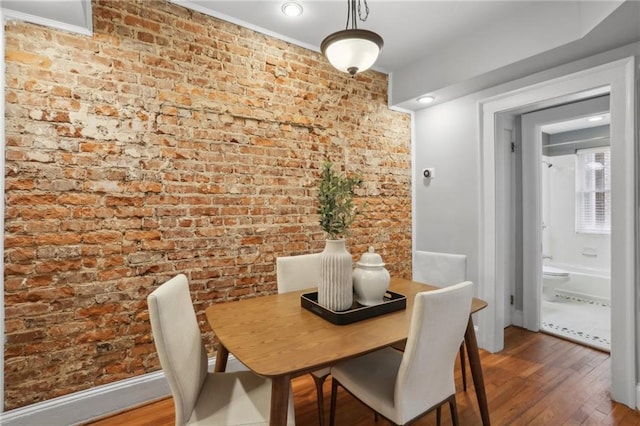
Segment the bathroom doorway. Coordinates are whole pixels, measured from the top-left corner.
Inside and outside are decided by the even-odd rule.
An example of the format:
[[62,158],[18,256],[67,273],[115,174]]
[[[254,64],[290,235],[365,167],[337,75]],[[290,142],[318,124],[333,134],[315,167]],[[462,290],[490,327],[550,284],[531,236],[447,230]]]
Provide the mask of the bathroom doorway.
[[598,107],[598,103],[608,103],[608,99],[597,99],[587,102],[595,107],[587,115],[560,122],[542,125],[541,192],[542,222],[542,296],[540,316],[540,330],[600,350],[610,352],[611,320],[610,244],[611,240],[610,165],[610,113]]
[[538,250],[530,249],[524,257],[539,256],[542,262],[523,262],[542,269],[536,274],[524,274],[525,285],[539,289],[536,293],[539,321],[528,323],[527,328],[539,330],[605,351],[610,351],[611,310],[610,306],[611,222],[610,184],[611,180],[610,165],[609,95],[604,95],[521,115],[523,150],[529,154],[524,161],[523,182],[525,188],[539,188],[523,198],[523,221],[530,225],[540,225]]

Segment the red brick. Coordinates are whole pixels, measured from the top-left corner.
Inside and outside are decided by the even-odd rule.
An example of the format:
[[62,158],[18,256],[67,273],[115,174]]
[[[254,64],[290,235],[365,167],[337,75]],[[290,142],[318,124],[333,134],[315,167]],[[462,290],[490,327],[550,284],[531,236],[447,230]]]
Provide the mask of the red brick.
[[215,340],[203,312],[210,303],[275,293],[275,257],[323,250],[325,237],[316,218],[315,182],[325,156],[349,172],[364,171],[368,185],[358,194],[371,200],[367,218],[356,222],[348,244],[355,258],[370,245],[375,245],[394,275],[411,275],[411,199],[410,116],[387,109],[387,77],[371,70],[353,79],[334,71],[320,55],[160,0],[118,2],[99,0],[93,2],[94,36],[83,36],[22,22],[7,26],[6,113],[5,307],[7,332],[15,337],[5,345],[5,410],[159,369],[158,361],[152,341],[145,298],[155,287],[180,271],[188,274],[207,350],[213,354]]

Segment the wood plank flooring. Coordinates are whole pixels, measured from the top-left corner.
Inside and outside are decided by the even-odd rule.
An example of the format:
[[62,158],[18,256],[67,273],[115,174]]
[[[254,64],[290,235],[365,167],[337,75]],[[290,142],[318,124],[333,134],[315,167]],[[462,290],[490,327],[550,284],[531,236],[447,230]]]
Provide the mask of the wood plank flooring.
[[[610,375],[610,358],[608,354],[540,333],[534,333],[515,327],[505,328],[505,348],[501,353],[493,354],[482,351],[481,356],[492,425],[640,425],[640,413],[623,405],[611,402],[609,393]],[[91,423],[92,426],[114,426],[173,425],[174,415],[172,398],[163,400]],[[303,376],[292,381],[297,426],[318,425],[315,390],[311,376]],[[338,396],[336,426],[385,426],[390,423],[382,419],[376,422],[371,411],[341,389]],[[457,401],[461,425],[481,425],[474,389],[469,375],[468,379],[469,387],[467,392],[462,391],[459,363],[456,362]],[[435,412],[415,422],[416,426],[435,425]],[[329,379],[324,386],[326,420],[328,416],[331,384]],[[448,408],[443,407],[443,425],[451,424]]]

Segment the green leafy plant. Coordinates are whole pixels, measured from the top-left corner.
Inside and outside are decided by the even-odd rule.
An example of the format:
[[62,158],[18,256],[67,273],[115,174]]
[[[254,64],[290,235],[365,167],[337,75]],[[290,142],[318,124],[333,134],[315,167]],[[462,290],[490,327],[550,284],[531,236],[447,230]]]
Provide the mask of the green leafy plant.
[[362,186],[363,181],[360,175],[350,177],[337,173],[332,168],[332,163],[326,160],[323,164],[322,172],[318,187],[318,200],[319,202],[318,213],[320,217],[320,225],[325,232],[329,235],[329,239],[338,239],[346,235],[350,226],[361,212],[354,204],[353,199],[355,195],[355,189]]

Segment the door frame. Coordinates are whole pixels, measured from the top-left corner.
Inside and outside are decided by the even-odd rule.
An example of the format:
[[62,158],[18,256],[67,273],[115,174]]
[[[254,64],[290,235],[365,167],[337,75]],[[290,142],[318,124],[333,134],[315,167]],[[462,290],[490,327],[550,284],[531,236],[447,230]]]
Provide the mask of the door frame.
[[517,259],[515,255],[516,249],[516,214],[518,210],[516,204],[516,135],[517,129],[515,116],[510,114],[497,114],[495,118],[496,128],[496,194],[504,194],[505,209],[496,211],[496,222],[505,225],[496,228],[496,239],[504,243],[496,247],[496,265],[505,265],[504,273],[505,285],[502,302],[504,310],[503,323],[503,328],[518,322],[514,322],[516,267]]
[[502,350],[504,343],[503,321],[504,311],[501,303],[504,299],[506,268],[496,262],[497,247],[504,242],[499,240],[498,226],[504,226],[495,220],[506,207],[506,196],[496,191],[496,120],[497,114],[539,103],[552,105],[554,100],[592,92],[592,96],[609,92],[611,99],[611,128],[612,164],[619,172],[612,182],[612,190],[621,195],[613,202],[611,243],[612,247],[611,281],[619,283],[611,291],[612,319],[611,348],[611,399],[632,407],[636,407],[636,295],[636,220],[637,202],[635,196],[636,187],[635,112],[635,57],[629,57],[500,95],[480,102],[480,163],[481,176],[480,189],[481,209],[479,251],[480,255],[480,273],[479,296],[489,303],[488,308],[478,316],[479,324],[479,340],[482,347],[494,352]]

